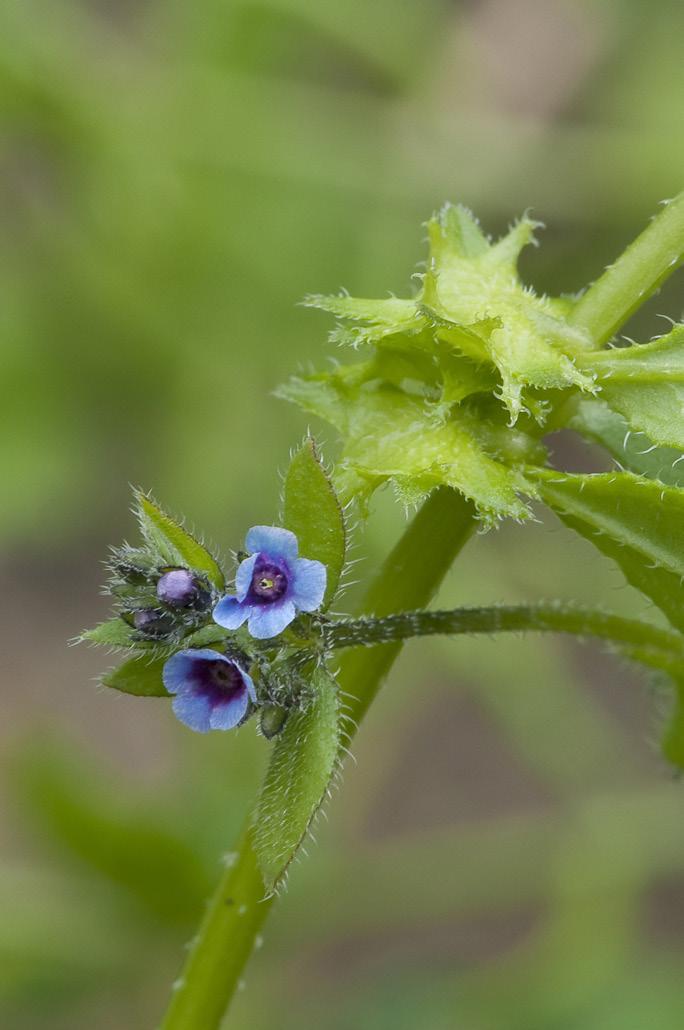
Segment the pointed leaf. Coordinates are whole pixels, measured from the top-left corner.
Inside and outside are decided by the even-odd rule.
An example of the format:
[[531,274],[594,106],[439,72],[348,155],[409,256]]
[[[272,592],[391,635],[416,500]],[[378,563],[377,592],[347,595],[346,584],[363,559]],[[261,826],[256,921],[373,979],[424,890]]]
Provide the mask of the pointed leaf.
[[[85,631],[79,639],[84,642],[106,646],[113,648],[122,648],[129,649],[139,646],[140,642],[136,639],[134,631],[122,618],[116,617],[99,624],[92,629]],[[145,646],[144,640],[141,645]]]
[[162,682],[162,669],[168,657],[154,658],[142,656],[129,659],[117,668],[105,674],[102,678],[103,685],[113,688],[125,693],[141,697],[169,697],[168,693]]
[[474,417],[457,406],[448,419],[439,419],[433,405],[383,383],[372,390],[345,383],[343,378],[334,373],[291,381],[279,394],[335,425],[346,440],[335,477],[343,502],[355,496],[366,502],[375,489],[388,481],[393,481],[405,498],[415,501],[440,485],[450,486],[474,501],[483,520],[489,523],[505,515],[521,519],[529,515],[527,507],[518,497],[518,491],[534,495],[534,489],[516,467],[509,467],[488,454],[473,427]]
[[684,450],[684,327],[678,326],[670,333],[647,344],[610,349],[586,355],[581,358],[581,365],[595,374],[602,386],[601,395],[613,409],[623,415],[632,428],[646,434],[655,444]]
[[566,524],[593,543],[599,550],[617,563],[630,583],[649,597],[664,613],[676,628],[684,631],[684,533],[684,490],[672,487],[628,473],[588,475],[564,475],[547,471],[539,471],[541,497]]
[[[525,386],[546,389],[574,387],[594,392],[592,372],[580,370],[573,362],[574,355],[586,350],[590,343],[586,334],[571,327],[560,313],[559,306],[525,288],[519,278],[516,265],[519,254],[525,245],[534,241],[534,229],[538,224],[524,217],[499,241],[491,245],[482,234],[473,218],[464,209],[447,206],[429,224],[431,253],[421,298],[424,309],[443,324],[451,324],[456,331],[466,329],[479,338],[478,345],[499,371],[503,382],[502,397],[514,421],[524,407],[523,391]],[[476,358],[472,342],[464,339],[464,353]],[[440,337],[449,341],[448,330],[442,329]]]
[[220,566],[211,554],[194,537],[147,496],[141,492],[136,492],[136,500],[141,529],[146,540],[157,550],[164,561],[171,565],[176,564],[184,565],[206,575],[212,584],[219,590],[224,590],[225,580]]
[[346,531],[343,513],[332,483],[319,458],[313,439],[308,438],[292,458],[285,480],[283,522],[285,527],[295,533],[299,542],[299,552],[302,557],[318,560],[326,566],[327,582],[323,608],[327,607],[336,592],[344,564],[346,549]]
[[338,762],[339,735],[337,686],[331,675],[321,667],[314,673],[312,681],[314,696],[305,711],[292,711],[274,743],[270,763],[259,801],[254,826],[254,844],[268,894],[274,892],[285,878],[289,866],[306,836],[312,821],[325,797]]
[[599,399],[579,398],[576,409],[567,425],[588,439],[604,447],[623,468],[673,486],[684,486],[684,464],[681,453],[675,449],[656,446],[645,434],[633,430],[623,416],[609,407],[607,403]]

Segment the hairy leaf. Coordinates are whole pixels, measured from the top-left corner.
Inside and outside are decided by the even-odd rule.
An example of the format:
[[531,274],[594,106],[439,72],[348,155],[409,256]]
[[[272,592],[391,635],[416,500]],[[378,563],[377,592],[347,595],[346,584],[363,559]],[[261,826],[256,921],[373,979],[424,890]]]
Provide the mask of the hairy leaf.
[[684,327],[678,326],[668,334],[647,344],[610,349],[586,355],[582,359],[582,366],[595,373],[602,387],[601,395],[613,409],[621,414],[633,429],[645,433],[655,444],[684,450]]
[[122,649],[128,649],[140,646],[145,647],[145,641],[140,641],[136,638],[135,631],[121,617],[114,617],[81,634],[80,640],[84,642]]
[[162,681],[162,669],[168,657],[154,658],[139,656],[128,660],[118,667],[102,676],[102,684],[125,693],[141,697],[168,697],[169,695]]
[[337,426],[345,441],[337,472],[336,484],[344,501],[354,496],[367,499],[378,486],[392,480],[406,499],[417,501],[437,486],[446,485],[456,489],[474,501],[482,518],[489,522],[503,516],[527,518],[528,509],[518,496],[518,491],[534,495],[534,489],[519,470],[490,457],[473,429],[474,417],[457,407],[447,419],[439,419],[432,404],[383,383],[372,388],[348,384],[342,376],[333,373],[291,381],[279,394]]
[[[534,241],[534,230],[538,224],[524,217],[498,242],[490,244],[469,212],[465,208],[448,205],[428,225],[431,251],[421,299],[424,311],[433,313],[445,327],[453,326],[455,332],[464,329],[477,339],[477,346],[497,368],[502,378],[502,398],[514,421],[524,407],[523,390],[527,386],[543,389],[576,386],[583,390],[594,391],[593,376],[575,367],[573,356],[588,347],[590,342],[586,334],[568,325],[556,304],[544,297],[538,297],[521,283],[517,271],[517,260],[524,246]],[[446,331],[445,339],[453,339]]]
[[274,743],[270,763],[257,808],[254,829],[254,844],[267,891],[272,894],[283,881],[289,866],[306,836],[314,816],[323,802],[338,761],[339,734],[337,685],[326,669],[320,668],[313,675],[312,684],[314,696],[305,710],[292,712]]
[[328,605],[336,592],[344,564],[346,549],[346,532],[343,512],[331,481],[320,460],[313,440],[309,437],[292,458],[285,480],[283,520],[284,526],[296,534],[301,555],[306,558],[315,559],[323,563],[327,570],[327,580],[324,608]]
[[513,423],[526,406],[531,410],[535,403],[528,390],[575,387],[594,392],[594,372],[576,367],[575,357],[592,346],[588,335],[567,322],[572,305],[569,300],[538,297],[520,282],[516,265],[522,247],[534,241],[533,233],[537,223],[523,217],[502,240],[492,244],[483,233],[474,217],[462,206],[447,205],[429,223],[430,254],[420,293],[413,299],[386,298],[380,299],[311,296],[304,302],[335,314],[343,321],[330,335],[334,343],[375,346],[379,352],[386,347],[421,352],[432,360],[426,381],[431,382],[437,369],[445,383],[443,401],[454,404],[465,395],[454,389],[446,355],[468,358],[480,367],[474,389],[491,391],[496,385]]
[[675,449],[658,446],[642,433],[633,430],[623,416],[612,410],[602,399],[578,398],[576,409],[566,425],[592,441],[604,447],[623,468],[673,486],[684,486],[684,464],[681,453]]
[[684,490],[662,484],[627,472],[593,475],[568,475],[539,471],[541,497],[566,524],[593,543],[599,550],[618,564],[629,582],[649,597],[661,609],[676,628],[684,631],[684,534]]
[[223,590],[225,586],[223,573],[218,563],[205,547],[147,496],[141,492],[136,492],[136,504],[142,532],[149,544],[155,548],[163,559],[170,565],[178,564],[187,566],[199,572],[203,572],[218,590]]

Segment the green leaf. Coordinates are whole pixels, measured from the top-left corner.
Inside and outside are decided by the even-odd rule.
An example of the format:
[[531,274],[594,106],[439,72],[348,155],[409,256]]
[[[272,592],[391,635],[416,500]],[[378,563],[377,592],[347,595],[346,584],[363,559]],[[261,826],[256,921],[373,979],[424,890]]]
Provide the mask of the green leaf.
[[268,894],[272,893],[282,884],[289,866],[306,836],[313,819],[323,802],[338,762],[339,734],[337,685],[326,669],[318,668],[312,678],[314,696],[304,711],[293,711],[274,743],[270,762],[256,812],[254,828],[254,845]]
[[162,677],[162,670],[168,656],[153,658],[145,656],[130,658],[115,669],[105,674],[102,678],[103,685],[110,687],[131,695],[142,697],[166,697],[170,696],[163,684]]
[[678,450],[656,446],[646,435],[632,429],[623,416],[612,410],[602,399],[579,398],[575,410],[567,423],[568,427],[575,430],[591,441],[604,447],[623,468],[673,486],[684,486],[684,463]]
[[402,334],[417,334],[426,326],[426,319],[412,300],[405,300],[393,297],[380,299],[356,298],[343,294],[335,296],[312,295],[305,298],[304,305],[326,311],[357,324],[335,329],[330,335],[331,341],[337,344],[347,344],[353,346],[378,342],[387,337]]
[[678,326],[668,334],[647,344],[610,349],[585,355],[580,359],[582,367],[595,374],[602,387],[601,395],[613,409],[622,415],[633,429],[645,433],[655,444],[684,450],[684,327]]
[[323,608],[327,607],[336,592],[344,564],[346,549],[346,532],[343,512],[331,481],[320,460],[313,439],[308,438],[292,458],[285,478],[283,522],[285,527],[295,533],[298,539],[300,556],[322,562],[327,568],[327,584]]
[[136,640],[133,629],[121,617],[115,617],[97,625],[92,629],[85,631],[79,639],[84,642],[112,647],[129,649],[141,646],[145,648],[145,642]]
[[293,381],[279,391],[281,396],[294,401],[310,412],[331,422],[340,432],[345,440],[336,475],[336,485],[344,501],[356,496],[365,501],[383,482],[392,481],[407,501],[417,501],[439,485],[450,486],[474,501],[483,520],[491,522],[504,515],[524,519],[529,513],[517,492],[534,495],[535,489],[517,467],[510,467],[490,456],[478,436],[478,421],[473,414],[457,407],[445,418],[439,418],[433,404],[385,384],[378,384],[373,387],[349,383],[338,371]]
[[213,585],[221,592],[225,587],[225,579],[219,564],[204,546],[146,495],[138,491],[135,496],[142,533],[149,544],[156,549],[164,561],[171,565],[180,564],[205,574]]
[[522,249],[534,240],[534,229],[540,224],[524,217],[500,240],[492,245],[482,233],[473,216],[465,208],[448,205],[429,223],[430,258],[420,301],[423,311],[434,316],[442,326],[441,338],[459,345],[456,333],[465,331],[477,340],[464,340],[462,351],[474,358],[480,350],[497,367],[502,379],[502,398],[514,421],[524,407],[523,389],[530,386],[538,389],[578,387],[591,392],[595,389],[591,373],[577,368],[573,359],[591,344],[587,334],[569,325],[558,303],[536,295],[521,283],[517,270],[517,260]]
[[625,472],[593,475],[567,475],[539,470],[541,497],[568,526],[592,542],[600,551],[618,564],[628,581],[652,600],[676,628],[684,631],[684,533],[684,490]]

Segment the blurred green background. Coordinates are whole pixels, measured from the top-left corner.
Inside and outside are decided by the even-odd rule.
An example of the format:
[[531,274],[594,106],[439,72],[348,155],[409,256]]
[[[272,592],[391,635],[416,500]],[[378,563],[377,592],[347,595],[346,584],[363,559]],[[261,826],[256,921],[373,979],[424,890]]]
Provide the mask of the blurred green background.
[[[222,858],[257,789],[267,749],[250,727],[235,735],[193,736],[161,702],[130,699],[96,688],[94,678],[110,658],[65,642],[107,611],[98,589],[107,545],[133,533],[128,483],[142,484],[228,551],[250,525],[276,518],[280,472],[306,421],[269,394],[290,372],[330,358],[325,317],[295,306],[305,292],[405,293],[423,252],[421,223],[446,199],[465,202],[496,233],[527,207],[548,224],[541,249],[524,254],[524,275],[541,290],[574,291],[600,272],[664,200],[682,188],[684,84],[680,66],[684,11],[680,2],[521,0],[194,0],[5,0],[0,7],[0,354],[3,368],[0,533],[3,590],[0,913],[0,1025],[11,1030],[143,1030],[155,1024]],[[657,754],[658,723],[668,698],[600,650],[549,640],[423,642],[410,647],[371,714],[310,859],[295,869],[227,1023],[239,1029],[403,1030],[679,1030],[684,1002],[684,797]],[[645,608],[614,570],[550,518],[532,527],[509,526],[473,541],[439,599],[449,604],[574,595],[634,613]],[[385,495],[356,543],[366,577],[401,527],[403,515]],[[632,333],[643,339],[684,310],[680,278],[640,315]],[[595,457],[557,441],[559,459],[592,467]],[[333,433],[315,426],[333,458]]]

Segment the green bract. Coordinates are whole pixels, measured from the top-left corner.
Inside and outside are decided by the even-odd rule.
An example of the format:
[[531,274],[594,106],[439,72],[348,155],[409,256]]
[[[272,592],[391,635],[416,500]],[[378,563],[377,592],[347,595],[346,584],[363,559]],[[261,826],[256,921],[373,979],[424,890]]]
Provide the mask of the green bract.
[[526,498],[536,493],[524,466],[545,459],[538,440],[555,391],[571,389],[592,393],[597,390],[594,371],[576,360],[592,348],[590,335],[569,323],[571,300],[540,297],[520,282],[516,267],[520,250],[532,241],[536,223],[524,217],[499,241],[491,244],[466,208],[447,205],[429,224],[430,253],[419,291],[413,300],[311,296],[305,303],[335,313],[342,322],[331,334],[332,342],[364,348],[362,361],[337,367],[332,372],[292,380],[279,394],[332,423],[345,439],[336,481],[343,496],[366,500],[377,486],[392,480],[405,500],[418,501],[440,484],[453,487],[472,500],[485,523],[507,515],[521,520],[529,514]]

